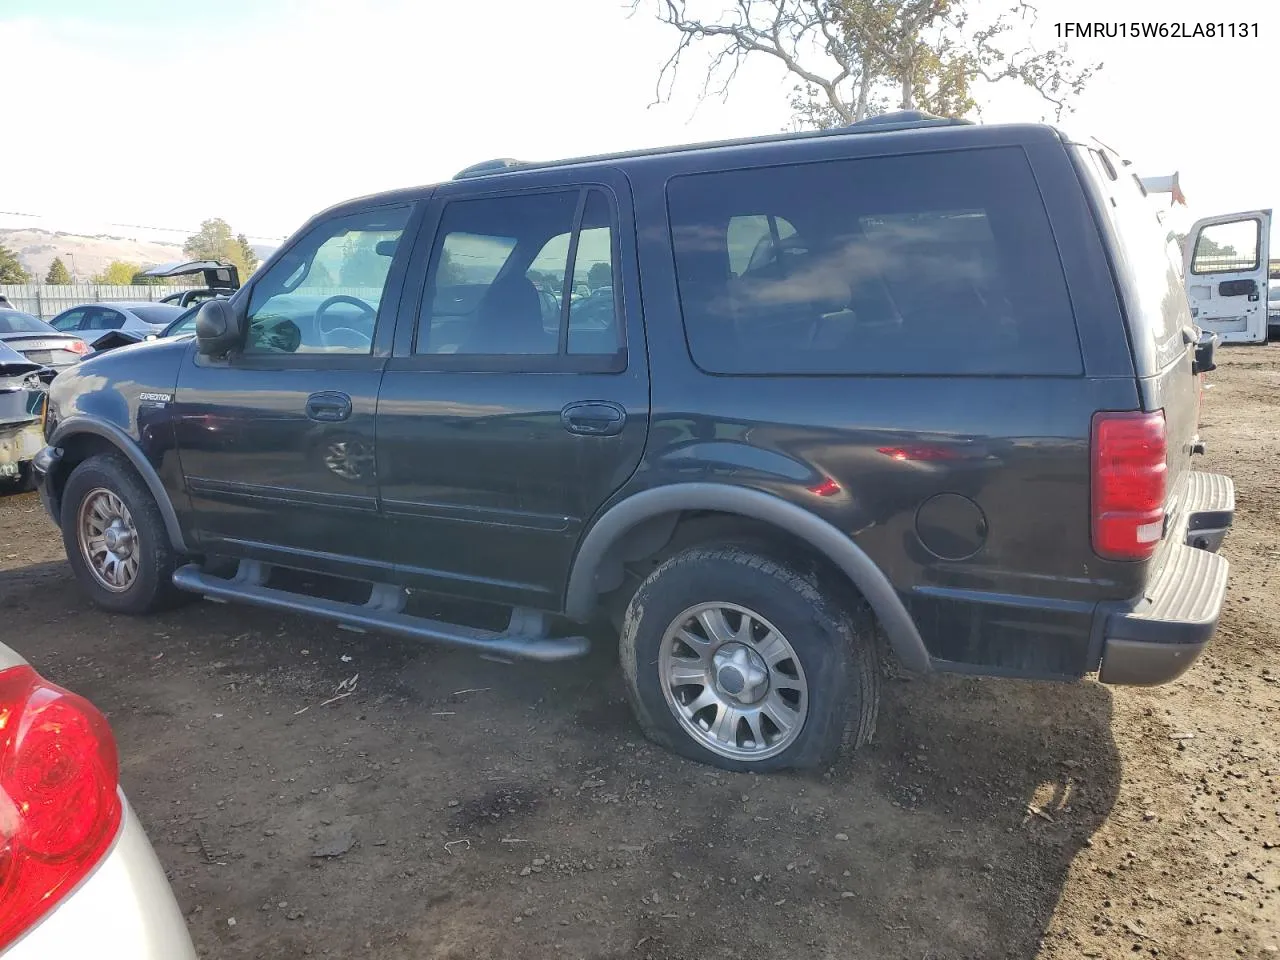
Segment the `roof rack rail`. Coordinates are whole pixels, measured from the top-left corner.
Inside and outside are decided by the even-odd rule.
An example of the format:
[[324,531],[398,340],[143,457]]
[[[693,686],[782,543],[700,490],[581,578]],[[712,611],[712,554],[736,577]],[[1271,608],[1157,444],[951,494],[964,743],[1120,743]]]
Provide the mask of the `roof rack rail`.
[[501,174],[516,170],[527,170],[565,166],[581,163],[634,158],[683,152],[814,138],[947,126],[974,125],[973,121],[938,116],[922,111],[898,111],[866,118],[852,124],[820,130],[795,131],[720,141],[649,148],[613,154],[606,154],[540,162],[502,158],[485,161],[468,166],[454,175],[453,181]]
[[481,162],[471,165],[456,173],[452,179],[457,180],[497,173],[525,166],[533,165],[526,161],[522,161],[511,158],[499,158]]
[[918,110],[901,110],[864,118],[844,127],[852,132],[876,132],[893,129],[908,129],[918,127],[962,125],[973,125],[973,121],[957,118],[945,117]]

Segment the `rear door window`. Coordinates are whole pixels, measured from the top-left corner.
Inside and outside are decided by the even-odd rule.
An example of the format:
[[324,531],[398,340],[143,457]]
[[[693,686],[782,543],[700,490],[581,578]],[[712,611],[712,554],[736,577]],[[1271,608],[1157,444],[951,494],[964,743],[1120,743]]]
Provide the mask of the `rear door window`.
[[1019,148],[992,149],[800,164],[682,176],[669,182],[668,199],[680,296],[690,354],[701,369],[719,374],[1076,375],[1083,371],[1075,324],[1055,243],[1028,161]]
[[622,330],[614,281],[616,267],[613,205],[603,190],[593,188],[455,200],[444,208],[418,329],[416,353],[451,358],[450,369],[489,369],[489,357],[505,370],[613,369],[621,362]]

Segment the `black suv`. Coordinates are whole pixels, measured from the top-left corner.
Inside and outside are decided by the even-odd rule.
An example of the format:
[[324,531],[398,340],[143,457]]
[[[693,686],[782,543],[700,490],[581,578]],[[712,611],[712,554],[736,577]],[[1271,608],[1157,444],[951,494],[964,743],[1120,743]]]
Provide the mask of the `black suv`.
[[[1177,267],[1140,182],[1115,154],[1042,125],[981,126],[920,116],[895,116],[851,128],[542,164],[482,163],[446,183],[348,201],[310,220],[234,297],[202,305],[195,336],[142,344],[88,360],[54,381],[38,473],[76,575],[92,599],[109,610],[142,614],[185,592],[310,613],[346,626],[460,645],[501,656],[553,660],[581,655],[589,644],[574,625],[612,617],[635,714],[649,736],[690,757],[742,771],[817,765],[873,733],[883,653],[911,672],[940,671],[1153,684],[1179,677],[1211,640],[1226,587],[1227,564],[1216,552],[1234,515],[1232,481],[1193,470],[1202,372],[1211,368],[1214,343],[1192,326]],[[440,605],[500,613],[499,622],[444,622]],[[444,604],[439,594],[484,603]]]

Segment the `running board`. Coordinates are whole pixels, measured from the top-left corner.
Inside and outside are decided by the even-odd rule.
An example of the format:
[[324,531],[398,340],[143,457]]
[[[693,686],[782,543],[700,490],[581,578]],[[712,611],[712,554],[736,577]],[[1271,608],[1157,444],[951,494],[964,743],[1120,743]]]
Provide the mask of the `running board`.
[[266,608],[301,613],[323,618],[347,629],[379,631],[410,639],[446,644],[510,658],[550,662],[582,657],[589,651],[589,641],[583,636],[547,637],[542,614],[522,608],[513,609],[509,628],[502,633],[403,614],[407,592],[402,588],[387,584],[373,584],[369,602],[358,604],[313,597],[265,586],[269,567],[256,561],[242,560],[236,576],[230,579],[210,575],[193,563],[175,570],[172,581],[178,588],[220,601],[237,601]]

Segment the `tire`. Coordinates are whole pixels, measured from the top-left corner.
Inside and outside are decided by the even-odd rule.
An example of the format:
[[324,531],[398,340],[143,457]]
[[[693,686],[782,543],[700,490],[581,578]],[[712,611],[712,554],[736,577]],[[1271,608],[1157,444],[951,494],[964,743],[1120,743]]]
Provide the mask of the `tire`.
[[[815,768],[831,764],[844,748],[855,749],[872,738],[879,704],[879,679],[874,636],[866,609],[850,610],[836,600],[837,590],[822,591],[817,576],[803,573],[794,565],[739,546],[697,546],[673,555],[647,577],[628,604],[620,640],[620,657],[632,710],[648,738],[692,760],[739,772]],[[677,684],[691,672],[702,671],[704,683]],[[781,634],[786,649],[778,647],[773,633]],[[690,715],[710,695],[714,701]],[[733,723],[731,710],[743,715]],[[772,723],[775,714],[787,723]]]
[[[60,523],[66,554],[80,586],[95,604],[109,611],[128,614],[145,614],[176,605],[187,597],[173,586],[171,578],[181,558],[172,546],[158,507],[150,491],[128,462],[119,454],[99,454],[75,466],[63,489]],[[120,577],[128,582],[112,590],[95,571],[81,546],[80,527],[82,510],[90,511],[89,501],[110,502],[110,496],[128,512],[116,518],[132,528],[127,551],[122,547],[119,554],[134,559],[132,577]],[[107,513],[121,513],[108,506]]]

